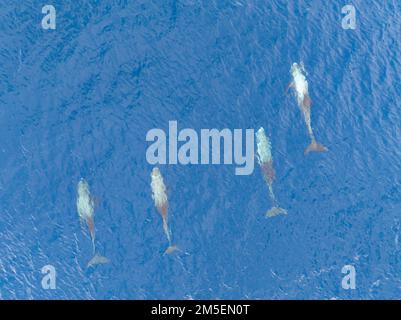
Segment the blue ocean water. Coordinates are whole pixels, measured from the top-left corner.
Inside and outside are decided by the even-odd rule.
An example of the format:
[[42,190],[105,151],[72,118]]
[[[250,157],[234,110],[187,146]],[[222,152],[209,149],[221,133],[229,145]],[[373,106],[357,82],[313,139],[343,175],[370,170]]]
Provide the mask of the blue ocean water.
[[[349,1],[221,0],[123,0],[51,1],[57,11],[57,30],[42,30],[42,8],[48,2],[1,0],[0,16],[0,299],[367,299],[400,298],[401,278],[401,169],[401,115],[400,109],[401,76],[401,1],[353,0],[357,16],[357,30],[343,30],[341,9]],[[168,188],[170,225],[173,240],[183,251],[162,255],[167,246],[160,217],[151,198],[150,173],[153,167],[146,160],[146,133],[154,127],[167,131],[169,120],[177,120],[179,128],[256,129],[263,125],[271,140],[276,176],[274,190],[277,198],[289,215],[266,219],[265,212],[272,205],[258,164],[251,176],[235,176],[234,165],[159,165]],[[304,121],[293,94],[285,95],[291,63],[304,61],[312,100],[312,125],[318,140],[330,148],[327,153],[304,155],[303,151],[309,141]],[[110,259],[110,263],[86,269],[87,263],[92,256],[92,246],[87,228],[80,224],[76,206],[76,187],[81,176],[87,180],[98,203],[95,210],[96,244],[99,252]],[[343,265],[354,265],[356,272],[356,290],[344,290],[341,285]],[[57,289],[42,289],[42,268],[51,264],[57,272]]]

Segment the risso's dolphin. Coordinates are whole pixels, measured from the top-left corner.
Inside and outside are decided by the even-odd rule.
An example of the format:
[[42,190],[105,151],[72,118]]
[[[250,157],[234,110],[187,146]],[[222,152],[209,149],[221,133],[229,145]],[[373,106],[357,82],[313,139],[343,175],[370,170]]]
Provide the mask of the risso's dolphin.
[[164,183],[163,178],[159,169],[156,167],[152,169],[151,177],[151,181],[152,197],[155,203],[157,209],[161,215],[163,220],[163,229],[168,241],[169,245],[165,252],[167,254],[171,253],[178,249],[177,246],[173,245],[172,246],[171,235],[168,225],[168,200],[166,191],[166,187]]
[[311,124],[311,106],[312,102],[309,95],[308,88],[308,83],[304,74],[305,72],[306,74],[303,64],[293,63],[290,71],[293,78],[292,82],[289,84],[288,88],[294,88],[296,95],[298,104],[304,116],[305,121],[311,141],[310,145],[305,149],[304,153],[307,154],[312,151],[319,152],[327,151],[328,149],[323,145],[317,142],[314,135]]
[[269,217],[273,217],[282,214],[287,214],[286,210],[279,207],[275,196],[273,190],[273,182],[275,178],[275,172],[273,166],[273,160],[271,152],[271,143],[269,139],[266,135],[262,126],[256,133],[257,153],[257,158],[263,174],[263,176],[268,186],[269,190],[269,195],[273,205],[273,207],[267,211],[266,216]]
[[109,262],[108,258],[96,254],[95,239],[94,213],[94,202],[91,196],[88,183],[82,177],[78,183],[77,190],[77,209],[80,219],[86,223],[89,229],[90,235],[91,237],[94,256],[89,262],[87,266],[89,267],[98,264],[103,264]]

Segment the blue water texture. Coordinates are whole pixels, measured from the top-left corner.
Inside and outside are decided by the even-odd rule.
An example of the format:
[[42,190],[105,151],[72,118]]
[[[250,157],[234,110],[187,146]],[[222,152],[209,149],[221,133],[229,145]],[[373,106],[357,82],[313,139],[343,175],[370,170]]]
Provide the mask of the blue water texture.
[[[355,0],[357,29],[343,30],[341,9],[348,1],[296,0],[153,0],[21,1],[1,0],[0,20],[0,299],[396,299],[401,297],[401,99],[401,0]],[[146,133],[154,127],[168,131],[168,122],[176,119],[179,129],[257,129],[263,126],[271,141],[276,179],[273,186],[276,197],[288,214],[269,219],[264,215],[271,206],[267,187],[257,162],[251,175],[235,176],[235,165],[159,165],[168,190],[170,227],[173,241],[181,250],[168,255],[163,254],[168,244],[151,194],[150,175],[153,166],[146,161]],[[318,141],[330,148],[328,152],[303,155],[310,140],[293,92],[286,95],[292,62],[304,62],[312,101],[312,125]],[[109,259],[110,263],[86,268],[93,254],[88,228],[80,222],[76,209],[77,185],[80,178],[86,179],[96,200],[95,219],[97,251]],[[43,30],[41,7],[53,4],[58,12],[56,30]],[[342,267],[350,264],[356,269],[356,290],[342,289]],[[56,290],[42,289],[42,267],[51,264],[56,270]]]

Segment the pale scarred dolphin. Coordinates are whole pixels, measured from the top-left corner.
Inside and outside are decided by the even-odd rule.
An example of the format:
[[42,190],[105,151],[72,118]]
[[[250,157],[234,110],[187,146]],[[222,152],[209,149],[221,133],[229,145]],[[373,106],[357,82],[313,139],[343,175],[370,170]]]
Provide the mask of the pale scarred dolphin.
[[257,152],[257,156],[258,162],[261,168],[263,176],[268,186],[269,190],[269,195],[271,200],[273,204],[273,207],[267,211],[266,216],[269,217],[273,217],[282,214],[287,214],[286,210],[279,207],[275,196],[273,190],[273,182],[275,178],[275,172],[273,166],[273,160],[271,150],[271,143],[269,139],[266,135],[262,126],[256,133]]
[[289,84],[288,88],[294,88],[296,95],[298,104],[304,116],[305,121],[311,141],[310,145],[306,148],[304,153],[307,154],[312,151],[319,152],[327,151],[328,149],[323,145],[317,142],[314,135],[311,124],[311,106],[312,102],[309,95],[308,88],[308,83],[304,74],[305,70],[303,64],[293,63],[290,72],[293,78],[292,82]]
[[152,169],[151,177],[151,181],[152,197],[154,201],[156,207],[162,217],[163,223],[163,229],[168,241],[169,245],[165,252],[167,254],[171,253],[178,249],[177,246],[173,245],[172,246],[171,235],[168,225],[168,200],[166,191],[166,187],[164,183],[163,178],[159,169],[156,167]]
[[77,202],[76,202],[78,214],[81,220],[85,222],[88,226],[92,242],[94,257],[88,262],[88,267],[98,264],[103,264],[109,262],[107,258],[100,255],[96,254],[95,239],[94,211],[94,202],[91,196],[88,183],[82,177],[78,183],[77,190]]

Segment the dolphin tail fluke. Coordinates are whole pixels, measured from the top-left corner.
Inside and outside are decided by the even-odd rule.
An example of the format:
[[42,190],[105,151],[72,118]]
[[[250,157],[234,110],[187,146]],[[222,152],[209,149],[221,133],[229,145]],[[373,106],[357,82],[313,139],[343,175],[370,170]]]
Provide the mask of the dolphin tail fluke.
[[98,264],[107,264],[109,261],[109,259],[105,257],[98,254],[95,254],[93,258],[88,262],[87,267],[88,268],[94,266]]
[[170,254],[180,249],[175,245],[171,245],[165,250],[164,254]]
[[287,213],[288,212],[284,209],[279,207],[273,207],[266,212],[266,217],[270,217],[268,218],[274,217],[280,215],[286,215]]
[[305,149],[304,154],[306,155],[310,153],[311,152],[323,152],[328,151],[327,147],[326,147],[322,144],[319,143],[314,140],[313,140],[309,146]]

